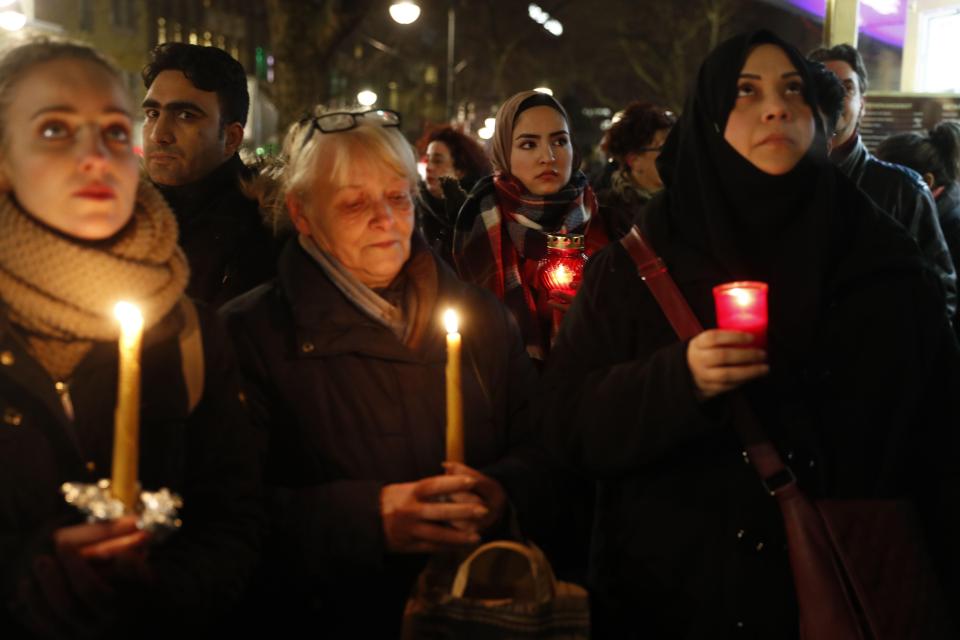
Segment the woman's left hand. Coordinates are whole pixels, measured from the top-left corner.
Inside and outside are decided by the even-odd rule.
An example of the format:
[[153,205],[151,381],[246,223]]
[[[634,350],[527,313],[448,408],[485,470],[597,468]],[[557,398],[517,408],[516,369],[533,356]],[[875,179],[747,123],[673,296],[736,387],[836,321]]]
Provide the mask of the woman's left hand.
[[498,481],[462,463],[448,461],[442,464],[447,474],[468,476],[476,479],[476,483],[470,492],[460,492],[451,496],[455,502],[479,502],[487,508],[487,513],[481,517],[452,523],[457,528],[482,532],[494,525],[503,517],[507,502],[506,493]]

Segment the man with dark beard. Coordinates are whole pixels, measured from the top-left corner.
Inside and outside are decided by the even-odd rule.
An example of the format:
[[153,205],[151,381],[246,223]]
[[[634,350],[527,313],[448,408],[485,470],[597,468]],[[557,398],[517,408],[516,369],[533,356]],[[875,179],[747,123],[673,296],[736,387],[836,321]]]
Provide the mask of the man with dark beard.
[[141,72],[147,92],[142,105],[145,119],[143,133],[146,172],[174,210],[179,226],[179,241],[189,260],[191,275],[187,293],[216,307],[270,278],[275,270],[271,235],[262,224],[257,203],[242,194],[239,182],[248,172],[237,152],[242,142],[249,101],[245,72],[240,63],[221,49],[179,43],[166,43],[154,48],[151,61]]

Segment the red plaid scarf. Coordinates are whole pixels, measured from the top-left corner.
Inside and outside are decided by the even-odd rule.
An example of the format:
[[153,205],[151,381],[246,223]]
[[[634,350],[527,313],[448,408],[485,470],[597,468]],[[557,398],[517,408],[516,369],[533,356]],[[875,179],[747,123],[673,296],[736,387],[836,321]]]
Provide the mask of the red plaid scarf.
[[563,190],[548,196],[536,196],[529,193],[515,177],[499,173],[483,179],[475,185],[460,211],[454,236],[454,261],[460,275],[464,280],[483,286],[496,294],[514,315],[518,323],[530,358],[541,360],[545,358],[550,343],[540,326],[536,301],[534,295],[535,282],[528,282],[529,277],[522,267],[521,260],[538,260],[546,255],[546,235],[552,233],[585,233],[591,218],[597,211],[596,198],[584,174],[577,171]]

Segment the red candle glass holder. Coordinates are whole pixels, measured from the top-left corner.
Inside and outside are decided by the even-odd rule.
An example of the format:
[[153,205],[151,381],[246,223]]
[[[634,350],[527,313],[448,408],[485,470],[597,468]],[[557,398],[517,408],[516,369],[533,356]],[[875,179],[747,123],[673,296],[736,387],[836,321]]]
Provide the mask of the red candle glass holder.
[[584,236],[579,234],[571,235],[548,235],[547,244],[547,255],[538,262],[537,281],[547,292],[562,292],[572,296],[581,282],[583,271],[587,258],[583,252],[584,242]]
[[768,287],[766,283],[753,281],[739,281],[719,285],[713,288],[718,328],[748,332],[755,336],[751,347],[765,348],[767,344],[768,311],[767,302]]

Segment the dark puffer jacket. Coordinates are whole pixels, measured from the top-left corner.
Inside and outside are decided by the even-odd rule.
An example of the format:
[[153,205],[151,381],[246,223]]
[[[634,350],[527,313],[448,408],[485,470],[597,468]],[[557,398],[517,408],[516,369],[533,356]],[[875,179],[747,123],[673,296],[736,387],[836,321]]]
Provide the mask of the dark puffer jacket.
[[881,161],[872,155],[857,134],[856,142],[847,156],[837,162],[837,166],[881,209],[903,225],[918,244],[922,253],[939,277],[945,296],[949,316],[953,318],[957,310],[957,279],[953,261],[939,221],[936,205],[927,186],[916,172],[904,166]]
[[[263,524],[257,455],[250,423],[239,398],[239,380],[233,356],[216,316],[200,309],[200,325],[203,338],[204,391],[199,403],[190,414],[178,336],[184,319],[180,306],[143,335],[140,480],[144,489],[170,488],[184,497],[183,529],[151,549],[148,562],[153,574],[152,582],[116,585],[122,612],[117,637],[166,635],[169,623],[183,630],[198,631],[219,620],[238,601],[254,568]],[[27,575],[37,554],[51,552],[50,533],[57,527],[79,523],[82,517],[60,496],[60,484],[69,481],[93,482],[110,474],[117,381],[117,343],[97,343],[64,387],[56,388],[46,371],[26,351],[23,341],[3,316],[0,322],[0,566],[3,603],[13,602],[17,583]],[[0,638],[15,638],[24,633],[4,609],[0,610]],[[64,406],[73,406],[74,419],[69,419]]]
[[439,281],[435,323],[428,328],[419,350],[411,350],[383,325],[364,314],[340,292],[317,263],[294,240],[281,253],[277,280],[233,301],[222,310],[237,346],[246,380],[248,400],[268,447],[265,476],[271,496],[275,536],[269,547],[262,593],[254,603],[265,615],[267,628],[299,629],[300,620],[312,621],[332,637],[396,637],[405,599],[426,557],[391,553],[386,546],[378,498],[383,484],[408,482],[442,473],[444,456],[446,340],[439,318],[444,307],[456,308],[463,319],[463,395],[467,464],[501,481],[524,525],[523,516],[556,508],[553,502],[534,503],[555,484],[519,451],[529,437],[525,406],[536,373],[524,352],[512,317],[489,293],[461,282],[435,256]]

